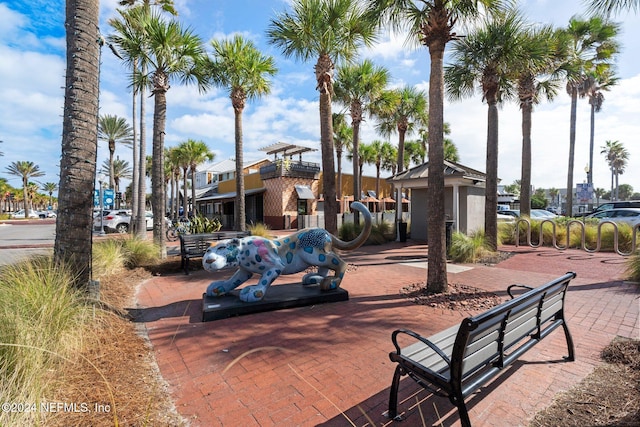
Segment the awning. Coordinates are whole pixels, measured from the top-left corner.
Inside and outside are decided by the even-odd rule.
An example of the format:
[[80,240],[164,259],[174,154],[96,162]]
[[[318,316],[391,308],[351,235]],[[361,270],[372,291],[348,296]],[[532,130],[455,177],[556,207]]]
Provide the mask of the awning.
[[295,185],[295,188],[299,199],[308,200],[315,200],[315,197],[310,187],[309,186],[301,185]]

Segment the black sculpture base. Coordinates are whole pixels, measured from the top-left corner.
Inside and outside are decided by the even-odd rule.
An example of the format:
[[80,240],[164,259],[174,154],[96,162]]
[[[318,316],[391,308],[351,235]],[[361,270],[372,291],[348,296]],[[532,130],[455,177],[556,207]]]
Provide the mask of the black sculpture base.
[[243,302],[238,298],[239,291],[235,290],[229,294],[221,297],[210,297],[203,293],[203,322],[267,311],[272,311],[290,308],[349,300],[348,292],[342,288],[332,291],[321,291],[319,286],[304,286],[300,284],[271,285],[262,301],[250,303]]

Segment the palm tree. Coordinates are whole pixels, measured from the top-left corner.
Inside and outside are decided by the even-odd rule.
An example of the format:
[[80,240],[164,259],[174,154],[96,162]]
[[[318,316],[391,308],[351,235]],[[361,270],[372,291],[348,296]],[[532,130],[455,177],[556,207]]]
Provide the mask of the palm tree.
[[[383,67],[376,67],[372,61],[366,60],[357,64],[347,64],[338,68],[338,77],[334,86],[335,100],[339,103],[349,108],[352,121],[352,141],[351,146],[354,159],[353,164],[353,195],[361,194],[359,171],[358,166],[359,162],[358,155],[359,133],[360,125],[364,119],[364,116],[379,99],[388,82],[389,76],[388,70]],[[358,222],[359,214],[356,210],[354,216],[356,224]]]
[[337,63],[352,60],[357,54],[359,46],[372,44],[375,39],[375,28],[366,20],[365,12],[359,0],[294,0],[291,13],[287,12],[280,13],[270,23],[267,33],[270,42],[281,49],[285,57],[294,57],[305,62],[316,58],[315,70],[316,88],[319,92],[320,132],[321,151],[323,171],[323,189],[325,204],[324,208],[325,228],[334,235],[337,231],[337,216],[338,206],[336,199],[334,154],[331,105],[333,92],[334,68]]
[[[411,133],[416,129],[427,123],[427,102],[426,93],[418,90],[412,87],[403,87],[403,88],[386,91],[376,106],[374,114],[378,119],[377,129],[379,133],[385,137],[389,137],[393,133],[397,132],[398,136],[398,142],[397,173],[403,172],[405,163],[405,137],[407,133]],[[402,222],[402,218],[401,189],[398,187],[396,197],[397,202],[396,217],[396,223]]]
[[[456,144],[449,138],[445,136],[451,134],[450,123],[445,122],[443,125],[443,158],[448,161],[455,162],[459,162],[460,157]],[[424,163],[426,160],[428,152],[428,129],[423,128],[418,131],[419,135],[419,141],[422,147],[422,152],[424,155],[419,163]]]
[[58,190],[58,185],[55,183],[51,182],[47,182],[41,185],[42,190],[48,193],[49,197],[49,201],[48,205],[53,208],[53,199],[52,194],[56,191]]
[[577,102],[578,96],[584,96],[584,82],[587,72],[610,67],[610,62],[614,54],[618,52],[618,46],[614,39],[618,31],[618,26],[605,21],[600,17],[594,17],[584,20],[573,17],[565,31],[566,36],[569,40],[568,46],[569,50],[567,58],[563,66],[567,71],[567,92],[571,98],[569,152],[567,182],[567,215],[573,215],[573,183]]
[[510,71],[520,62],[527,60],[527,51],[523,49],[524,23],[518,11],[510,11],[488,22],[463,39],[455,42],[452,51],[452,65],[445,67],[445,80],[448,92],[452,99],[459,99],[473,94],[477,85],[488,107],[488,117],[486,161],[485,214],[484,228],[487,246],[493,251],[497,250],[497,215],[498,151],[498,104],[515,96],[515,85]]
[[118,4],[122,6],[135,7],[139,3],[146,6],[154,5],[159,6],[162,10],[175,16],[179,15],[178,14],[174,6],[173,0],[156,0],[152,1],[148,0],[120,0]]
[[179,211],[178,207],[179,195],[179,185],[182,172],[180,160],[180,152],[179,147],[171,147],[166,150],[165,158],[167,162],[168,167],[171,171],[171,189],[170,193],[171,197],[170,203],[171,209],[170,217],[174,219],[178,218]]
[[[607,140],[602,148],[601,154],[605,155],[611,171],[611,200],[618,200],[618,176],[624,172],[629,155],[628,150],[618,141]],[[615,194],[614,191],[614,177],[615,179]]]
[[353,129],[347,125],[345,115],[341,113],[332,113],[332,124],[334,145],[336,153],[337,167],[337,199],[342,201],[342,156],[345,149],[348,151],[351,150],[352,136]]
[[603,188],[597,188],[593,190],[596,197],[596,205],[597,207],[600,203],[600,200],[606,192],[607,191]]
[[23,187],[23,196],[25,213],[34,209],[29,201],[28,192],[29,178],[44,176],[44,174],[37,165],[30,161],[15,161],[6,167],[6,171],[11,175],[17,176],[21,178]]
[[370,145],[372,154],[374,159],[374,163],[376,168],[376,185],[375,190],[377,198],[380,198],[380,175],[381,171],[384,167],[384,163],[385,159],[391,157],[393,153],[393,146],[387,141],[374,140]]
[[189,165],[191,186],[191,191],[192,215],[196,216],[197,213],[196,208],[196,192],[195,177],[197,166],[207,161],[211,161],[215,158],[215,154],[209,150],[209,147],[202,141],[197,141],[190,139],[184,143],[184,148]]
[[638,12],[640,9],[640,0],[590,0],[589,11],[594,14],[608,17],[611,15],[626,11],[631,11]]
[[601,67],[587,73],[585,80],[583,82],[583,92],[586,96],[591,107],[590,126],[589,164],[588,166],[587,179],[588,184],[593,185],[593,169],[594,165],[593,161],[595,130],[595,114],[601,111],[604,100],[604,91],[608,91],[617,83],[619,79],[613,75],[613,70],[609,67]]
[[446,44],[458,37],[454,30],[456,25],[478,18],[483,7],[489,12],[499,9],[503,2],[499,0],[460,0],[456,1],[426,0],[419,2],[400,0],[368,0],[370,7],[370,16],[384,24],[389,24],[390,28],[400,32],[408,30],[409,43],[414,46],[424,45],[428,48],[430,60],[429,81],[429,109],[428,114],[429,154],[427,203],[430,208],[428,218],[428,243],[429,251],[427,275],[427,290],[433,292],[445,292],[448,286],[446,267],[444,162],[443,154],[444,98],[443,58]]
[[213,40],[211,43],[214,50],[212,59],[208,68],[213,84],[228,90],[234,112],[235,123],[236,187],[235,220],[236,228],[241,231],[246,231],[245,198],[243,148],[243,127],[242,116],[247,100],[254,100],[270,93],[271,87],[269,76],[275,75],[277,71],[273,57],[263,55],[252,42],[244,39],[237,35],[229,40]]
[[421,164],[426,155],[426,153],[420,141],[405,141],[405,146],[404,167],[408,169],[412,162],[415,166]]
[[520,215],[529,216],[531,208],[531,190],[532,148],[531,133],[533,108],[544,98],[550,101],[554,98],[558,91],[560,80],[563,76],[563,70],[561,66],[561,58],[567,57],[564,50],[566,46],[561,37],[562,33],[554,30],[551,26],[528,28],[523,37],[523,48],[529,55],[529,60],[515,64],[518,98],[522,116],[522,157],[521,170]]
[[99,89],[100,37],[98,33],[99,23],[99,0],[68,0],[65,15],[67,64],[65,74],[65,96],[63,116],[61,158],[60,165],[59,204],[54,247],[54,262],[58,264],[67,264],[75,273],[73,284],[78,287],[87,287],[91,278],[92,218],[93,201],[92,197],[96,173],[97,133]]
[[120,117],[113,115],[101,115],[98,122],[98,140],[108,141],[108,145],[109,155],[107,172],[109,177],[109,188],[115,188],[114,169],[114,165],[113,167],[116,143],[120,143],[126,145],[131,146],[132,142],[132,128],[127,122],[125,118]]
[[164,143],[166,120],[166,94],[173,80],[178,80],[182,83],[196,83],[201,90],[207,87],[206,73],[202,65],[205,58],[205,51],[200,38],[189,29],[184,29],[178,21],[172,20],[167,21],[156,13],[152,12],[148,22],[145,26],[146,42],[145,48],[141,52],[141,65],[143,70],[148,70],[148,75],[139,77],[144,81],[151,82],[151,92],[154,98],[152,166],[152,207],[154,218],[153,238],[161,250],[161,259],[166,258],[166,251],[164,231],[165,196]]
[[[121,18],[108,20],[110,24],[117,33],[109,36],[109,41],[118,46],[125,65],[131,69],[132,104],[133,132],[133,165],[134,173],[132,185],[132,228],[139,238],[146,238],[146,222],[144,213],[146,209],[146,179],[145,168],[146,146],[146,88],[149,83],[144,79],[147,75],[147,66],[143,61],[143,50],[147,49],[147,38],[146,30],[151,14],[148,2],[143,1],[143,5],[132,7],[126,11],[117,10]],[[139,93],[140,99],[139,146],[136,150],[137,137],[136,132],[136,97]]]

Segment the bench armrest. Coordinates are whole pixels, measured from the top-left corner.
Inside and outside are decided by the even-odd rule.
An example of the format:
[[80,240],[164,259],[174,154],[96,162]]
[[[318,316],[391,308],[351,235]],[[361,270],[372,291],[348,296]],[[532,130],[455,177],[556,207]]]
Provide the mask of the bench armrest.
[[514,295],[512,295],[511,290],[513,287],[519,287],[531,290],[535,288],[526,285],[516,284],[512,284],[507,288],[507,292],[508,294],[511,298],[512,300],[514,297]]
[[427,339],[416,333],[410,330],[404,329],[395,330],[392,334],[392,341],[398,355],[401,355],[401,350],[397,342],[397,338],[398,334],[402,333],[410,336],[418,340],[426,345],[439,355],[445,362],[449,366],[451,366],[451,361],[447,355],[435,344]]

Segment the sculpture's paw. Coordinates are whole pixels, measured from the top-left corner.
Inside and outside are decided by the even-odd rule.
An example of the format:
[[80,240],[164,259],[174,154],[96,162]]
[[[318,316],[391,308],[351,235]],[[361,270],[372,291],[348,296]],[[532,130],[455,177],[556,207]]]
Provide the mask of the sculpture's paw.
[[333,277],[325,277],[322,281],[320,285],[321,292],[322,291],[330,291],[338,289],[340,285],[341,281],[341,279]]
[[207,287],[206,294],[208,296],[214,297],[218,297],[222,296],[226,294],[226,291],[224,287],[217,282],[213,282]]
[[315,272],[311,272],[313,273],[308,273],[304,275],[302,280],[302,284],[306,286],[311,285],[316,285],[321,283],[325,278],[325,277]]
[[239,299],[244,302],[257,302],[262,300],[265,294],[263,288],[256,286],[248,286],[242,289],[241,288],[239,295]]

